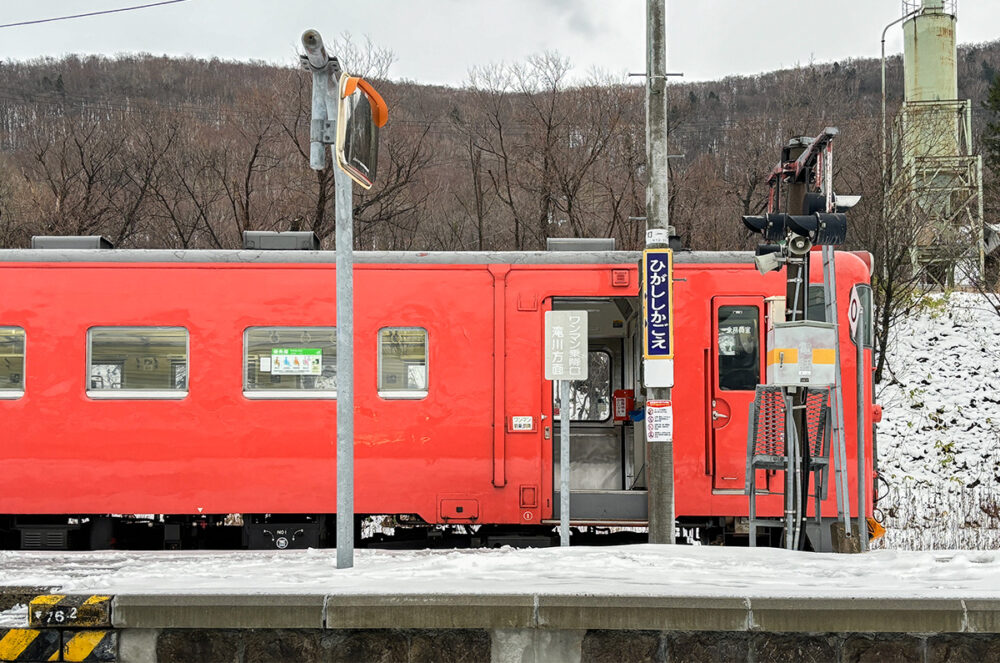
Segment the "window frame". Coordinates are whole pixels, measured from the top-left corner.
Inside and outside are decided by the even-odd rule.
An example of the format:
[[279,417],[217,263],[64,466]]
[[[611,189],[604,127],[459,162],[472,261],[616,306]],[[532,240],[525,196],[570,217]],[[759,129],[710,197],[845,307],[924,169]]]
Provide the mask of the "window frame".
[[[95,400],[183,400],[189,395],[191,370],[190,355],[190,344],[191,334],[187,327],[176,325],[100,325],[87,328],[86,340],[86,355],[85,392],[88,398]],[[103,389],[99,390],[91,388],[91,374],[93,363],[93,332],[106,330],[128,331],[137,330],[150,330],[154,331],[179,330],[183,331],[185,336],[185,361],[187,368],[187,381],[185,389],[152,389],[148,390],[140,389]],[[124,383],[124,368],[121,376]]]
[[[384,326],[377,329],[377,361],[376,388],[379,397],[385,400],[418,400],[426,398],[429,394],[430,388],[430,355],[429,346],[430,334],[428,328],[416,326]],[[414,331],[418,330],[424,332],[424,352],[426,376],[426,388],[422,390],[388,389],[383,389],[382,382],[383,373],[382,368],[383,359],[382,344],[382,333],[387,330],[408,331]]]
[[[588,348],[588,376],[587,381],[591,380],[589,372],[589,359],[591,354],[603,354],[607,356],[608,366],[608,384],[607,401],[608,413],[603,419],[569,419],[570,424],[606,424],[612,419],[614,407],[614,374],[615,368],[614,355],[609,347],[602,345],[592,348]],[[551,393],[551,412],[554,423],[562,423],[562,405],[560,401],[560,413],[555,415],[555,400],[561,396],[558,392],[559,388],[555,386],[558,381],[553,379]],[[570,380],[574,382],[578,380]]]
[[[734,304],[725,303],[717,306],[715,310],[714,333],[717,338],[713,339],[715,374],[713,378],[715,387],[720,392],[741,393],[751,392],[760,384],[762,379],[766,379],[766,366],[762,366],[765,354],[766,337],[761,319],[763,307],[757,303]],[[722,321],[719,317],[725,309],[753,309],[755,313],[754,318],[747,318],[755,328],[756,350],[754,368],[756,372],[754,387],[747,389],[740,389],[724,386],[721,347],[719,335],[722,330]]]
[[16,400],[21,398],[25,395],[27,376],[27,332],[23,327],[16,325],[0,325],[0,333],[9,330],[18,330],[22,332],[23,336],[22,371],[22,380],[20,389],[14,388],[0,388],[0,400]]
[[242,371],[242,392],[245,399],[254,400],[335,400],[337,396],[337,390],[321,389],[308,390],[302,389],[248,389],[248,367],[249,333],[253,330],[274,330],[295,331],[332,330],[334,334],[334,345],[336,349],[336,326],[322,325],[289,326],[275,325],[257,325],[244,328],[243,334]]

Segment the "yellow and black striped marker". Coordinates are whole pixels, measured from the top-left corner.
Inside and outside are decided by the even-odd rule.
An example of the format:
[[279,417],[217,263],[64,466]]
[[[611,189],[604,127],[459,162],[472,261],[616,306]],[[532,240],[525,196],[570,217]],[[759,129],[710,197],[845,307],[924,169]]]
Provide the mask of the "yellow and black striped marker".
[[91,662],[112,663],[117,660],[117,632],[109,630],[83,630],[79,631],[68,630],[63,631],[62,662]]
[[0,661],[6,662],[19,661],[60,661],[61,641],[60,631],[52,629],[31,629],[14,628],[10,629],[0,629]]
[[33,627],[46,628],[85,627],[111,627],[111,597],[102,595],[42,595],[34,598],[29,605],[29,625]]

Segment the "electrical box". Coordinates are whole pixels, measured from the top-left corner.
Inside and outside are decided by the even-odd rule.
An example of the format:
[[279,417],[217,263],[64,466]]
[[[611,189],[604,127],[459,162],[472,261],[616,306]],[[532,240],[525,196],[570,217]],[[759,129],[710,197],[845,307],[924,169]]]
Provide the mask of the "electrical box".
[[767,333],[766,380],[767,385],[794,387],[806,386],[811,387],[832,386],[835,378],[836,336],[833,324],[815,321],[777,322]]

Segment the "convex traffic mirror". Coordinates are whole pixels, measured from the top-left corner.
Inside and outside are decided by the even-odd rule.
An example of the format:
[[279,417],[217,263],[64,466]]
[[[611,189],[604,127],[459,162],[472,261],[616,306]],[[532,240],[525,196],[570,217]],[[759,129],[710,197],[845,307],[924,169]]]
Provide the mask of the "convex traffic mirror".
[[342,74],[339,83],[339,93],[336,152],[337,164],[344,171],[357,183],[365,189],[371,188],[376,176],[378,156],[378,131],[387,122],[387,105],[371,84],[363,79]]

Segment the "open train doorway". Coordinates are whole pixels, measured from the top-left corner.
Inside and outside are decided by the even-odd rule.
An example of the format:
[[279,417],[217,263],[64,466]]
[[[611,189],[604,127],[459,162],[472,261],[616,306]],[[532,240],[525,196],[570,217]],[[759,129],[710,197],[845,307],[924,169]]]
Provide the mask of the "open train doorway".
[[561,425],[564,415],[570,419],[570,483],[571,495],[570,518],[574,524],[646,524],[647,506],[643,465],[644,451],[641,424],[636,424],[630,415],[634,407],[629,395],[637,392],[639,337],[641,331],[639,298],[558,298],[553,300],[552,310],[586,310],[588,314],[589,379],[571,382],[570,401],[564,408],[557,390],[552,390],[549,405],[553,423],[552,445],[553,471],[553,520],[559,519],[559,494]]

